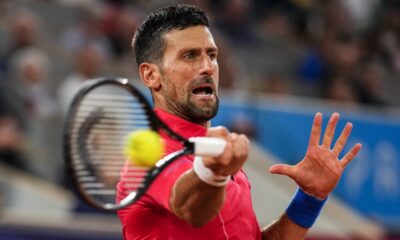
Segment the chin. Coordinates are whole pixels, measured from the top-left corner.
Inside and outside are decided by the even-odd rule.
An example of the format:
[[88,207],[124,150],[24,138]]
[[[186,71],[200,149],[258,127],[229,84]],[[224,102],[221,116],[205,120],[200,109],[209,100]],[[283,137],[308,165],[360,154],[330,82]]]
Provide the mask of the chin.
[[218,111],[218,105],[214,104],[212,105],[214,106],[205,107],[201,108],[202,109],[197,112],[202,113],[198,115],[202,115],[204,119],[210,120],[211,119],[216,116],[216,115]]

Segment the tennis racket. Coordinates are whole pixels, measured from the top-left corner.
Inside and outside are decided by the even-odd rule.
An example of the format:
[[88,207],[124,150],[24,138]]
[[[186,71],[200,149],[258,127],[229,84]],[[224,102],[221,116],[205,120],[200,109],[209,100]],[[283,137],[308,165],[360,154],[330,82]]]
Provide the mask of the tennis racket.
[[[185,155],[193,154],[203,156],[219,156],[223,151],[226,144],[224,140],[216,138],[200,137],[185,139],[173,131],[159,119],[146,99],[127,79],[119,78],[100,78],[86,81],[75,96],[70,106],[64,128],[63,140],[64,156],[69,173],[80,195],[87,203],[99,209],[106,210],[117,210],[134,203],[144,194],[151,184],[164,169],[175,160]],[[124,141],[130,132],[145,129],[154,130],[182,143],[183,149],[169,154],[161,159],[153,166],[148,167],[131,165],[123,152]]]

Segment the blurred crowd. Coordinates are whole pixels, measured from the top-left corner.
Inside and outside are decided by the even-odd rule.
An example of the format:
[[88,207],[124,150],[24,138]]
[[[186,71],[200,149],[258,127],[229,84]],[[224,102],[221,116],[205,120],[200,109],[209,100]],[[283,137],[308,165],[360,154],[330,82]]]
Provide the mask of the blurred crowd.
[[[292,95],[332,100],[343,104],[385,107],[399,107],[400,100],[400,1],[391,0],[183,0],[178,2],[194,4],[206,10],[211,20],[212,30],[219,47],[220,81],[221,88],[268,94]],[[100,76],[117,76],[139,81],[131,48],[131,40],[136,27],[148,12],[172,2],[165,0],[0,0],[0,162],[63,185],[65,180],[62,164],[62,122],[72,97],[83,81]]]

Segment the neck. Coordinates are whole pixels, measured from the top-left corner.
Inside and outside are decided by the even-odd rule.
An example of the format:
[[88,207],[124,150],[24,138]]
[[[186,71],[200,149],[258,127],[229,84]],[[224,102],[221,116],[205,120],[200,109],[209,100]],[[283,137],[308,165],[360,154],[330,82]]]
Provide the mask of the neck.
[[188,121],[202,126],[206,128],[210,128],[211,127],[211,123],[210,121],[202,122],[195,121],[182,114],[177,113],[177,112],[172,110],[168,108],[166,108],[159,106],[156,104],[154,104],[154,109],[159,109],[172,115],[174,115],[178,117]]

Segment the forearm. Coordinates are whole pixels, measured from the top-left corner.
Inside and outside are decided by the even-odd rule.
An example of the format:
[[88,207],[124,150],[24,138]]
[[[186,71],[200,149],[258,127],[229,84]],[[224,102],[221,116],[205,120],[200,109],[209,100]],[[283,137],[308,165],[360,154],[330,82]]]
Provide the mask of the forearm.
[[262,231],[264,240],[283,240],[287,239],[296,240],[300,240],[304,239],[308,231],[308,229],[300,226],[291,221],[286,214],[285,214],[280,217],[281,218],[267,227]]
[[264,239],[290,239],[299,240],[304,239],[307,233],[309,228],[314,224],[318,217],[323,206],[328,198],[323,199],[319,199],[305,192],[299,188],[296,192],[285,213],[279,220],[275,222],[265,229],[263,231],[263,235]]
[[201,181],[193,170],[189,170],[180,176],[173,187],[170,199],[170,206],[173,213],[178,217],[186,221],[195,227],[200,227],[216,216],[222,207],[225,197],[225,186],[219,187],[212,186]]

